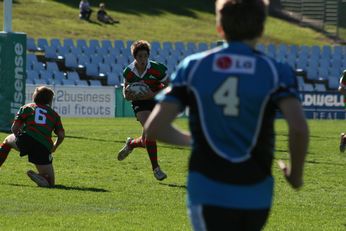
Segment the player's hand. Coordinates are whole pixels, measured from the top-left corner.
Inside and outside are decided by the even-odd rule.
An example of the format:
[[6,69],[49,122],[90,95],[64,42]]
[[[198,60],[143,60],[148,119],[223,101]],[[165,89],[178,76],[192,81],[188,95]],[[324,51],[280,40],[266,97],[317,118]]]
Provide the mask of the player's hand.
[[291,170],[285,163],[285,162],[281,160],[277,160],[279,161],[277,162],[285,177],[287,182],[291,185],[292,188],[297,189],[301,188],[303,185],[303,181],[302,176],[294,173]]

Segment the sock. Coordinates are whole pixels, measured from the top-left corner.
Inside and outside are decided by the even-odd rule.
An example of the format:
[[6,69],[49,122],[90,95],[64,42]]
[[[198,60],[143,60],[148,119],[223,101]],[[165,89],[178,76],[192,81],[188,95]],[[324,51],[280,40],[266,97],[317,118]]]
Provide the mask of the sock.
[[153,170],[160,165],[158,165],[157,148],[156,141],[154,140],[155,141],[150,140],[146,140],[145,142],[147,151],[151,162],[152,168]]
[[2,166],[2,165],[5,161],[7,157],[9,152],[10,152],[11,148],[8,144],[2,143],[0,146],[0,166]]
[[142,136],[139,137],[134,139],[130,142],[130,147],[135,148],[140,147],[144,148],[145,146]]

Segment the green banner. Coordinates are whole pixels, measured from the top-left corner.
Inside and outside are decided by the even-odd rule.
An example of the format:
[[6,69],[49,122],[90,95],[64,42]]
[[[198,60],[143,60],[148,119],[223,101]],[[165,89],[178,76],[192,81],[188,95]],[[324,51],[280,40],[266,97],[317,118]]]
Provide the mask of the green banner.
[[25,101],[26,57],[26,34],[20,33],[10,33],[0,32],[0,98],[1,102],[0,113],[0,131],[10,131],[11,125],[13,121],[15,115],[19,108],[23,105]]

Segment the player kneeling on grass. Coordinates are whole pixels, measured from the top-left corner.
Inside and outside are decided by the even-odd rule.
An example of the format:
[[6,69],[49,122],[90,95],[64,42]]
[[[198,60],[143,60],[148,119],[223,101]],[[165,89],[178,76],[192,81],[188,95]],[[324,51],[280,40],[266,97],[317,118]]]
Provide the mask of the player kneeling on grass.
[[[125,99],[132,102],[132,107],[137,119],[143,127],[156,103],[154,99],[155,95],[162,89],[166,87],[168,83],[168,77],[166,73],[167,69],[163,64],[149,60],[150,50],[150,44],[146,41],[140,40],[133,43],[131,47],[131,52],[135,60],[128,66],[124,70],[123,74],[125,81],[123,93]],[[167,176],[161,169],[158,163],[156,139],[147,139],[143,133],[140,137],[133,139],[135,138],[128,137],[124,147],[118,152],[118,160],[123,161],[136,147],[146,148],[147,152],[149,156],[155,178],[158,180],[164,180]],[[147,88],[143,87],[147,84]]]
[[[54,186],[55,182],[54,170],[52,163],[52,154],[63,141],[65,135],[64,132],[60,117],[51,107],[54,94],[53,90],[45,86],[41,86],[36,88],[32,96],[34,103],[30,103],[23,106],[18,111],[11,128],[13,134],[7,136],[0,146],[0,166],[3,164],[12,148],[20,152],[20,156],[28,155],[28,160],[35,165],[38,171],[38,174],[31,170],[27,171],[27,175],[40,187],[49,187]],[[53,144],[52,137],[52,130],[57,136],[56,140]]]

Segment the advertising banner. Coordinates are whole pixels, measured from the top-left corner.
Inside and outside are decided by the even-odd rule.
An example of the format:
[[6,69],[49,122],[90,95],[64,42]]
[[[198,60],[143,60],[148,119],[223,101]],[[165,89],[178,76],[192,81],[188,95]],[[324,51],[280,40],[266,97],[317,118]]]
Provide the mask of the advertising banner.
[[346,113],[344,105],[344,96],[336,91],[331,92],[325,91],[327,92],[302,92],[300,94],[305,113],[306,117],[309,119],[346,119]]
[[26,57],[26,35],[22,33],[10,33],[0,32],[0,98],[1,102],[0,113],[0,131],[10,131],[10,128],[15,115],[19,108],[25,101],[25,79]]
[[[54,90],[55,94],[53,104],[53,109],[57,112],[63,117],[95,117],[99,118],[104,117],[115,117],[115,92],[114,87],[105,87],[63,86],[49,86]],[[32,94],[36,86],[27,83],[26,96],[26,103],[32,102]]]

